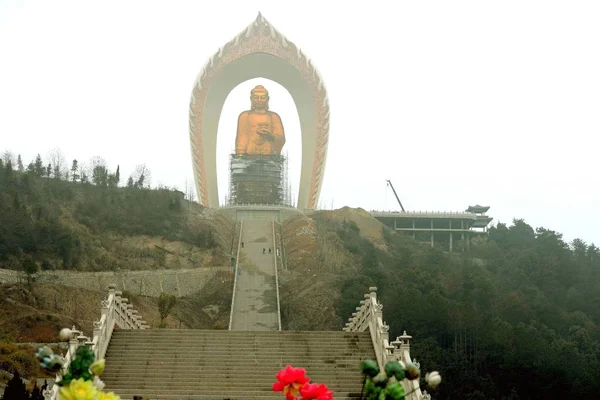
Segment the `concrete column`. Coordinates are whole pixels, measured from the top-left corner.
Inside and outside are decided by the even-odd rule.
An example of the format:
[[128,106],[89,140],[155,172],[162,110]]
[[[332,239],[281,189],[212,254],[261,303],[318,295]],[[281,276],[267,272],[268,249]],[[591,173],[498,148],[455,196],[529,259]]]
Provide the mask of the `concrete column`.
[[449,230],[450,228],[449,237],[449,251],[452,252],[453,250],[453,244],[452,227],[452,222],[450,219],[449,224]]
[[397,222],[396,224],[397,221],[395,217],[394,219],[394,230],[398,229],[397,228]]
[[412,234],[414,240],[416,238],[415,225],[415,221],[413,218],[412,223],[412,227],[413,231]]
[[431,247],[434,247],[434,240],[433,223],[433,218],[430,222],[431,236]]
[[464,253],[465,249],[465,241],[464,226],[464,222],[465,221],[461,220],[461,234],[462,250]]

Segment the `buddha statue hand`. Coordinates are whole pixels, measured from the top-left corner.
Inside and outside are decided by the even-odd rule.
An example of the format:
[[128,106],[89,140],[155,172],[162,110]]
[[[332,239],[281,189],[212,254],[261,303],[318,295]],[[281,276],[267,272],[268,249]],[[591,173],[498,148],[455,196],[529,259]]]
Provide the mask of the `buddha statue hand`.
[[265,127],[260,127],[262,128],[258,128],[256,132],[263,138],[270,141],[274,141],[275,137],[271,130],[270,129]]

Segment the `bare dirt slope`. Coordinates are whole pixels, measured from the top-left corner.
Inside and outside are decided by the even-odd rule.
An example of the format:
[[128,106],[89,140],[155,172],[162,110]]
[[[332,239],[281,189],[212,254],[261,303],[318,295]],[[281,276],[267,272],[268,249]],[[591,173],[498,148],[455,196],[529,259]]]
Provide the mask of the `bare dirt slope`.
[[[57,334],[61,328],[75,326],[87,336],[92,336],[94,321],[100,318],[100,301],[107,297],[108,292],[99,292],[56,285],[35,285],[31,287],[23,284],[0,285],[0,337],[6,337],[18,342],[53,342],[57,340]],[[206,286],[210,289],[205,292],[179,299],[177,305],[165,322],[167,328],[189,328],[210,329],[225,326],[229,316],[232,280],[231,274],[219,274]],[[158,327],[161,322],[156,298],[134,295],[126,292],[122,295],[127,297],[151,327]]]
[[359,235],[373,243],[377,247],[383,250],[387,247],[382,233],[383,225],[363,210],[345,207],[339,210],[315,212],[309,216],[305,215],[292,218],[283,223],[283,231],[287,268],[281,275],[281,299],[282,321],[284,329],[299,330],[340,330],[346,318],[337,315],[335,305],[340,295],[339,281],[357,270],[361,259],[348,250],[348,246],[335,230],[338,227],[350,224],[359,229]]

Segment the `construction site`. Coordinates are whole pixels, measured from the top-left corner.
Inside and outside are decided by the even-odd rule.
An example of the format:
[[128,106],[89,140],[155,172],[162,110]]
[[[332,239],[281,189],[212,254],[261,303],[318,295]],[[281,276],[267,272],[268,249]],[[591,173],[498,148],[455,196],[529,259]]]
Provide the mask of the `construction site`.
[[229,192],[227,200],[227,205],[261,204],[292,206],[290,185],[288,179],[288,164],[286,156],[275,154],[270,155],[254,154],[230,154],[230,169]]

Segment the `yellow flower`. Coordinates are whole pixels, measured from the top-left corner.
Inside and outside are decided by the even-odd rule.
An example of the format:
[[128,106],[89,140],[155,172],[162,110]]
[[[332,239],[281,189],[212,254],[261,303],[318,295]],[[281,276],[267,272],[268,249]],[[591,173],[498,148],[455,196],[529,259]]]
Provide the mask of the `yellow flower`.
[[104,372],[105,368],[105,359],[101,359],[93,363],[89,368],[93,375],[99,376]]
[[91,400],[95,398],[97,394],[97,390],[92,381],[86,381],[83,379],[77,379],[70,382],[70,384],[62,387],[59,392],[59,396],[61,400]]
[[120,400],[120,397],[112,392],[104,393],[106,392],[98,392],[98,395],[97,400]]

